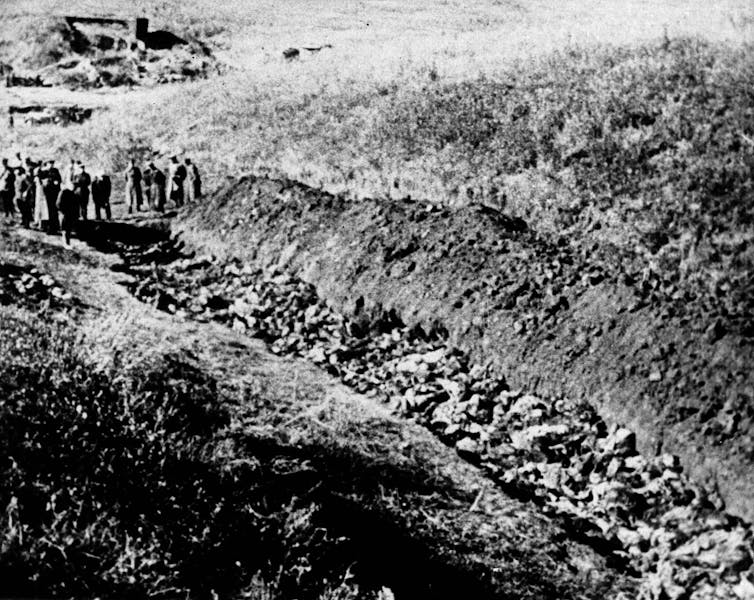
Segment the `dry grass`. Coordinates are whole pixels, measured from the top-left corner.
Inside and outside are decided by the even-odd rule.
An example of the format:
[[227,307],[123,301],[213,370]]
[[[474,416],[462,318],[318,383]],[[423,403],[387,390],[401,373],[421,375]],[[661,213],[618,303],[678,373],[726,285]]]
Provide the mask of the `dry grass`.
[[[304,177],[309,183],[344,183],[331,167],[302,154],[298,139],[331,138],[333,129],[344,128],[342,116],[329,108],[347,103],[357,110],[365,96],[408,86],[420,87],[431,76],[446,80],[473,79],[482,74],[495,78],[513,60],[568,47],[601,44],[634,44],[663,36],[699,35],[709,39],[739,42],[754,39],[754,10],[746,0],[728,0],[710,5],[699,0],[656,3],[639,0],[614,4],[595,0],[517,3],[510,0],[487,0],[473,5],[447,0],[412,4],[375,0],[355,6],[323,0],[288,3],[284,9],[272,1],[211,3],[203,0],[149,2],[141,0],[127,4],[114,0],[65,2],[49,0],[6,0],[4,25],[0,27],[6,50],[17,43],[18,25],[35,15],[92,14],[123,17],[145,14],[151,18],[153,27],[168,27],[180,33],[215,34],[219,55],[237,69],[219,80],[149,93],[102,95],[63,95],[44,93],[44,97],[107,105],[110,111],[82,131],[58,129],[4,131],[15,147],[65,155],[74,152],[103,160],[105,168],[121,167],[123,152],[109,148],[176,147],[194,152],[211,171],[235,173],[262,166]],[[287,63],[281,57],[282,48],[332,43],[333,49],[303,56],[299,62]],[[382,182],[371,181],[365,193],[383,193],[398,173],[386,172],[379,164]],[[292,132],[288,111],[300,109],[315,107],[307,112],[308,122]],[[358,157],[339,165],[347,171],[370,157]],[[412,170],[424,171],[428,165],[416,164]],[[424,195],[436,194],[431,184]]]

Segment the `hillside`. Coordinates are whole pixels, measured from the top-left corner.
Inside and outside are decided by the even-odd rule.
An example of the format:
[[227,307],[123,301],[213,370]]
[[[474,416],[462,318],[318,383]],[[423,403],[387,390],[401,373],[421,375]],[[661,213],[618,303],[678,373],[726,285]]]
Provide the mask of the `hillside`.
[[[377,145],[435,162],[442,156],[476,183],[455,205],[485,208],[427,210],[427,203],[445,204],[440,197],[422,196],[413,201],[368,200],[350,203],[283,181],[237,181],[190,216],[180,229],[214,249],[273,265],[282,255],[338,305],[351,307],[361,297],[367,313],[394,310],[407,322],[447,330],[456,343],[474,350],[477,359],[498,363],[507,377],[546,392],[584,398],[604,408],[602,412],[643,432],[646,450],[666,447],[685,456],[696,475],[718,482],[734,507],[749,515],[747,492],[751,463],[748,428],[752,407],[748,365],[754,328],[752,320],[751,177],[754,160],[754,98],[750,93],[754,64],[749,53],[681,41],[668,47],[551,58],[544,66],[521,67],[509,81],[525,80],[527,86],[487,81],[457,85],[428,84],[423,95],[409,95],[386,110],[384,135]],[[488,183],[479,173],[495,168],[501,183],[494,198],[473,192]]]
[[[258,2],[7,0],[0,28],[0,63],[51,79],[0,89],[0,110],[25,106],[14,121],[0,119],[1,155],[83,160],[91,173],[103,169],[113,174],[115,222],[81,224],[71,250],[54,238],[7,223],[0,229],[0,475],[0,506],[7,507],[0,553],[0,578],[15,595],[363,600],[458,598],[754,599],[754,506],[748,493],[754,472],[754,227],[754,14],[750,2],[681,0],[664,3],[579,1],[397,3],[373,0],[354,5],[321,0],[288,6]],[[193,158],[207,191],[200,203],[162,213],[125,214],[122,173],[129,158],[165,167],[172,154]],[[150,19],[150,28],[189,41],[175,49],[149,49],[88,25],[72,31],[66,15]]]

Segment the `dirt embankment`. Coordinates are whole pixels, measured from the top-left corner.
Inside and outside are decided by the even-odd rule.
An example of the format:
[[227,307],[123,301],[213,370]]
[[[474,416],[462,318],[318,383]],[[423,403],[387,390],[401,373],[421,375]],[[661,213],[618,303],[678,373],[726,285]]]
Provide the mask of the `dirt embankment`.
[[754,405],[750,368],[753,357],[751,331],[738,318],[715,309],[715,298],[727,290],[702,291],[666,284],[661,273],[632,271],[617,253],[606,247],[582,248],[564,238],[545,235],[524,223],[483,207],[445,210],[421,202],[374,200],[352,202],[291,182],[246,177],[220,192],[214,199],[190,212],[175,226],[187,242],[221,255],[233,255],[261,266],[280,265],[316,285],[321,296],[367,327],[376,317],[394,311],[406,324],[446,330],[452,341],[481,363],[492,363],[503,371],[512,386],[540,393],[591,401],[608,420],[625,424],[637,432],[643,452],[653,453],[660,449],[680,455],[690,474],[719,486],[732,511],[750,518],[754,513],[747,491],[754,469],[751,434]]
[[[65,529],[66,569],[35,581],[24,578],[37,565],[33,551],[13,563],[13,556],[35,543],[35,529],[2,549],[0,567],[11,566],[17,596],[61,594],[79,596],[94,589],[102,596],[143,597],[153,590],[184,591],[193,597],[234,596],[255,572],[275,583],[252,597],[333,598],[321,592],[329,585],[340,586],[338,598],[375,598],[379,589],[389,588],[397,598],[622,598],[633,594],[634,581],[609,568],[604,558],[576,541],[532,506],[507,497],[421,427],[395,418],[383,407],[351,392],[302,362],[269,355],[262,342],[216,324],[169,316],[132,298],[123,284],[129,280],[116,260],[81,247],[65,252],[58,242],[27,231],[16,237],[0,230],[0,312],[7,327],[14,317],[35,323],[42,313],[22,312],[48,301],[55,311],[75,297],[81,307],[72,323],[86,356],[108,371],[125,355],[131,365],[157,364],[165,355],[217,383],[213,405],[230,419],[226,427],[203,440],[201,468],[219,468],[224,475],[209,488],[197,487],[191,468],[167,461],[167,483],[142,492],[148,500],[132,521],[99,519],[115,529],[112,537],[91,535],[87,513]],[[142,484],[127,468],[152,464],[140,454],[119,460],[120,488]],[[157,233],[130,226],[108,225],[108,239],[138,237],[141,244]],[[155,524],[160,529],[148,561],[130,555]],[[172,482],[189,482],[188,512],[175,510]],[[201,533],[190,539],[191,551],[184,553],[180,533],[198,521]],[[134,498],[127,494],[112,506],[121,516]],[[0,495],[12,493],[17,480],[8,479]],[[171,372],[170,386],[181,388],[186,383]],[[94,433],[76,436],[92,444],[100,438]],[[124,535],[119,528],[131,525],[139,534]],[[7,537],[13,541],[13,521],[9,518]],[[163,495],[170,500],[170,511],[161,504]],[[167,576],[158,569],[164,564],[172,569]],[[83,453],[78,462],[92,459],[91,453]],[[39,468],[18,458],[22,467]],[[207,501],[211,516],[201,512]],[[93,399],[78,396],[84,406]],[[97,489],[109,489],[94,478]],[[148,456],[160,456],[155,446]],[[43,273],[54,270],[56,280]]]

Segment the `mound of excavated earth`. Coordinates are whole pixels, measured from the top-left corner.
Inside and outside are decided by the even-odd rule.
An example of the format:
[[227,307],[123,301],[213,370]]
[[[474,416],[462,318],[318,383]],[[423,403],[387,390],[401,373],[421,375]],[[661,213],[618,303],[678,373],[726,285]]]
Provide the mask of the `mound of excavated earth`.
[[[481,365],[492,365],[512,386],[543,396],[589,401],[609,423],[624,425],[637,433],[639,449],[646,455],[672,453],[680,456],[687,472],[713,489],[718,488],[733,512],[752,519],[754,512],[749,490],[754,471],[752,428],[754,408],[751,367],[754,357],[751,331],[732,316],[710,309],[710,297],[670,285],[659,272],[629,272],[617,254],[604,247],[583,248],[567,239],[538,232],[535,226],[478,205],[454,210],[413,201],[347,200],[289,181],[244,177],[186,214],[176,226],[185,240],[216,255],[237,258],[257,267],[278,266],[314,285],[319,295],[363,330],[391,315],[411,327],[439,333]],[[711,291],[719,297],[731,292],[721,288]]]

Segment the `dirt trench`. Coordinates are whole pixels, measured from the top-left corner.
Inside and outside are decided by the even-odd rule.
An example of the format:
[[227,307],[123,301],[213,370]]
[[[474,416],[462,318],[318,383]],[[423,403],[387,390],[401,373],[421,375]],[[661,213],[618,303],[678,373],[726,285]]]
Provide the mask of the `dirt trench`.
[[731,511],[747,518],[754,517],[749,485],[754,475],[754,383],[749,365],[754,361],[753,330],[744,317],[725,312],[724,296],[738,290],[702,290],[667,281],[667,275],[632,263],[617,246],[588,244],[538,232],[536,226],[478,205],[453,210],[418,201],[374,200],[352,201],[290,181],[249,176],[230,183],[209,200],[185,213],[173,226],[186,243],[222,257],[235,257],[259,267],[280,266],[315,286],[320,296],[354,321],[367,324],[385,314],[395,314],[408,325],[443,333],[477,363],[494,365],[511,386],[547,397],[562,397],[591,404],[608,423],[625,425],[636,432],[639,449],[649,457],[666,452],[678,455],[687,471],[704,485],[719,489]]
[[[180,244],[160,242],[166,238],[163,220],[138,223],[89,225],[82,234],[89,243],[108,253],[125,246],[131,260],[124,266],[116,257],[76,245],[74,253],[62,249],[58,240],[23,231],[19,242],[0,233],[4,258],[21,267],[0,272],[0,278],[13,288],[22,285],[32,291],[61,288],[80,303],[80,327],[86,349],[105,360],[126,353],[134,360],[150,360],[158,353],[187,357],[194,366],[223,382],[234,424],[223,452],[230,469],[258,463],[270,469],[264,500],[271,517],[289,522],[292,529],[282,548],[292,567],[312,567],[305,579],[312,592],[323,587],[321,577],[344,576],[367,591],[388,587],[397,598],[455,598],[465,596],[484,598],[612,598],[619,600],[634,596],[635,581],[611,567],[610,561],[581,542],[534,506],[508,497],[421,427],[393,416],[376,402],[349,391],[316,368],[294,358],[276,357],[265,350],[264,343],[223,323],[196,315],[167,314],[133,298],[125,288],[139,285],[146,272],[169,268],[185,259]],[[299,588],[293,573],[286,576],[296,597],[313,597]],[[44,277],[49,270],[55,273],[54,285]],[[259,488],[258,477],[249,482]]]
[[[625,428],[609,427],[589,405],[547,399],[512,389],[493,369],[475,363],[470,355],[454,346],[448,333],[439,328],[408,327],[395,312],[382,313],[379,318],[348,318],[318,296],[316,288],[281,268],[262,270],[242,261],[194,254],[177,237],[159,242],[141,237],[141,245],[120,246],[126,271],[136,279],[129,287],[135,296],[164,311],[203,322],[213,321],[265,341],[274,353],[307,358],[357,391],[383,402],[399,415],[422,424],[467,461],[481,468],[505,493],[531,504],[562,525],[571,538],[603,556],[611,568],[639,578],[640,592],[650,599],[656,592],[693,598],[736,598],[735,586],[752,566],[751,526],[725,513],[716,492],[699,486],[685,476],[677,457],[667,453],[645,458],[637,451],[635,433]],[[130,239],[139,229],[119,226],[104,237]]]

